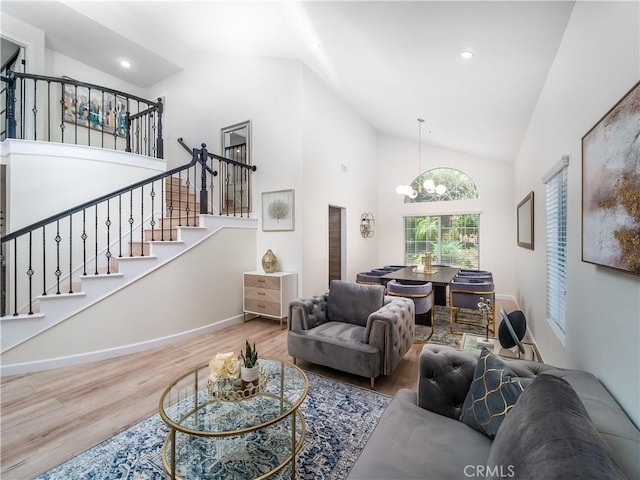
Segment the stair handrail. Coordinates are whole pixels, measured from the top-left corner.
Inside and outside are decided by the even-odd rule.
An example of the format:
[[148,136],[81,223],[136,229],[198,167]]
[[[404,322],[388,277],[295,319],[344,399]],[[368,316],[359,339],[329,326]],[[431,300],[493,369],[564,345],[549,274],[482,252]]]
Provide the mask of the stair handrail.
[[[212,159],[214,159],[236,166],[250,170],[255,172],[257,170],[257,166],[240,162],[218,155],[214,154],[210,152],[206,152],[207,156]],[[182,137],[176,139],[180,145],[187,151],[191,153],[193,151],[184,142]],[[204,143],[200,145],[203,149],[207,147]]]

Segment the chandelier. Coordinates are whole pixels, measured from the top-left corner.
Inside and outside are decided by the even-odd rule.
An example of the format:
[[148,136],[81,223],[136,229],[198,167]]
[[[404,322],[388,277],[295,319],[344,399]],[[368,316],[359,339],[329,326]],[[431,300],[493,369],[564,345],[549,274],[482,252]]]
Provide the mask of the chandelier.
[[[424,189],[427,193],[431,194],[435,193],[438,195],[443,195],[447,190],[446,186],[442,184],[436,185],[432,179],[425,179],[423,184],[418,186],[418,190]],[[396,193],[407,196],[412,199],[415,199],[418,195],[419,191],[418,191],[410,185],[398,185],[396,188]],[[418,162],[418,179],[422,172],[421,167],[422,133],[422,125],[425,119],[419,118],[417,119],[419,128],[418,137],[418,145],[419,149]]]

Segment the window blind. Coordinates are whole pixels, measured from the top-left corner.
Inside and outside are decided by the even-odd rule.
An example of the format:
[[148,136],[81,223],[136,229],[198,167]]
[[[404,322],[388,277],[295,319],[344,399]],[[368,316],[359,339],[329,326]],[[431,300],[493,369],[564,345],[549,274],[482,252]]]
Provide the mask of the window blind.
[[565,330],[566,300],[567,225],[567,162],[561,168],[556,170],[553,175],[545,177],[546,182],[546,260],[547,274],[546,295],[547,305],[546,312],[547,318],[555,324],[564,334]]

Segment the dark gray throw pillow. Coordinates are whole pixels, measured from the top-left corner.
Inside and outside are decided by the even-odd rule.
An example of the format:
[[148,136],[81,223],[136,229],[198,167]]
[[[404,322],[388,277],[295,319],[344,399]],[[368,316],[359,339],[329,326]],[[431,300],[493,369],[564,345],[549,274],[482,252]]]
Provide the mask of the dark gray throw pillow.
[[460,420],[471,427],[492,438],[496,435],[501,424],[506,415],[515,404],[523,390],[533,379],[517,377],[507,368],[502,360],[487,349],[483,348],[474,372],[474,377],[463,404]]
[[548,374],[542,374],[537,376],[520,397],[517,403],[505,419],[496,436],[489,455],[487,470],[495,476],[490,478],[501,478],[505,472],[515,479],[563,480],[568,479],[593,480],[609,479],[625,479],[624,475],[616,464],[607,445],[594,427],[584,406],[573,389],[564,379]]

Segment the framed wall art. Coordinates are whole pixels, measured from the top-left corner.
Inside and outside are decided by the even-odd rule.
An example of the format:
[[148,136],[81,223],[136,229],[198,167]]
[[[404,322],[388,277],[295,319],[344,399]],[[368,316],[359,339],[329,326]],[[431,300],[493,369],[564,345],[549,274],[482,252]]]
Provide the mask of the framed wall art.
[[640,153],[640,81],[582,137],[582,261],[640,275]]
[[521,247],[533,250],[534,248],[534,193],[532,190],[517,206],[517,245]]
[[262,231],[287,231],[294,230],[294,189],[282,190],[262,193]]
[[64,84],[63,100],[64,112],[63,117],[65,122],[124,137],[126,132],[126,122],[127,102],[126,98],[111,93],[86,87]]

